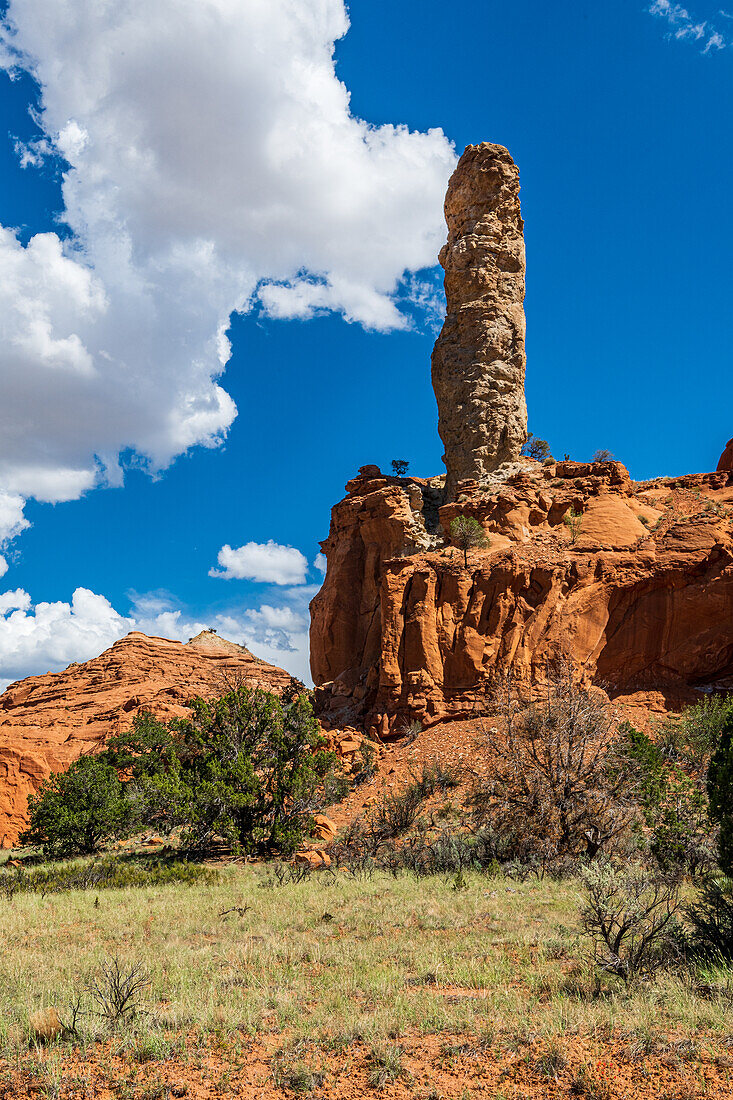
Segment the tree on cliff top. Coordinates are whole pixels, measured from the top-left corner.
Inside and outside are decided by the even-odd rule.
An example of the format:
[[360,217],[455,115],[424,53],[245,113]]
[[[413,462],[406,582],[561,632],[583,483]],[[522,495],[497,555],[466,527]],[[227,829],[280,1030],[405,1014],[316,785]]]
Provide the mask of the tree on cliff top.
[[450,525],[450,537],[464,553],[464,567],[468,569],[468,550],[488,546],[489,542],[480,523],[473,517],[460,514],[453,519]]
[[521,452],[524,457],[529,457],[538,461],[542,461],[550,456],[550,448],[547,441],[537,437],[533,433],[529,432],[526,440]]

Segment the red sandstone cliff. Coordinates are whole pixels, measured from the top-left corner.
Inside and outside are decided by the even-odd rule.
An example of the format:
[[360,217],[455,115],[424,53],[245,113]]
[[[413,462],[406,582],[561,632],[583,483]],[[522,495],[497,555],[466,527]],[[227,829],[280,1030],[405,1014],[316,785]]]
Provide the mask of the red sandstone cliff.
[[196,695],[210,695],[229,677],[240,676],[253,686],[280,691],[291,681],[287,672],[256,659],[246,649],[206,631],[185,644],[133,632],[96,658],[82,664],[73,664],[61,673],[31,677],[13,684],[0,696],[0,846],[10,846],[25,825],[27,797],[53,771],[63,770],[81,755],[93,751],[111,735],[129,728],[136,713],[146,708],[165,719],[186,715],[186,701]]
[[[312,602],[311,659],[318,708],[324,721],[371,724],[384,733],[412,717],[427,723],[470,713],[483,700],[494,672],[511,668],[528,685],[541,679],[547,661],[570,656],[590,679],[617,694],[656,691],[674,694],[705,685],[733,686],[733,471],[633,484],[621,463],[584,464],[567,462],[544,468],[528,460],[482,484],[462,482],[457,502],[436,509],[440,482],[386,477],[367,466],[347,487],[348,496],[333,508],[330,535],[322,545],[329,564],[323,588]],[[491,541],[487,549],[469,551],[469,569],[445,538],[452,518],[460,512],[476,517]],[[576,542],[565,521],[570,509],[582,513]]]

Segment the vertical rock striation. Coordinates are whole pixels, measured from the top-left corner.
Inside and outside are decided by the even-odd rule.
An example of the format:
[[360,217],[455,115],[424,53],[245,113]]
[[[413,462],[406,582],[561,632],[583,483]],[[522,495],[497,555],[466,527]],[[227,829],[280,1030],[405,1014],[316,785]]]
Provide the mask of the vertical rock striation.
[[526,359],[524,302],[525,286],[525,250],[519,196],[519,171],[507,149],[487,142],[467,147],[449,183],[445,206],[449,238],[439,257],[445,272],[447,315],[432,356],[432,378],[439,411],[439,431],[445,447],[446,501],[455,499],[458,482],[469,479],[477,481],[503,463],[518,460],[526,438],[527,416],[524,388]]

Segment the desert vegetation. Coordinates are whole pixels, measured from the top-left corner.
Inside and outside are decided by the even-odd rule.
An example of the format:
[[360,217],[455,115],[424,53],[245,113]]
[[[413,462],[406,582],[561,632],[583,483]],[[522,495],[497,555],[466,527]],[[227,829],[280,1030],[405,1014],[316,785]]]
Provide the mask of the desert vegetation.
[[468,550],[486,547],[490,544],[482,526],[474,517],[461,514],[453,519],[450,525],[450,539],[463,551],[464,568],[468,569]]
[[[345,779],[325,749],[303,693],[292,692],[280,704],[239,687],[193,709],[190,722],[161,724],[145,714],[101,755],[70,774],[67,788],[53,776],[36,798],[28,838],[41,845],[9,863],[0,874],[0,929],[6,949],[0,962],[0,1036],[5,1094],[34,1079],[40,1095],[202,1096],[260,1095],[529,1096],[727,1096],[733,1064],[729,1054],[733,917],[728,825],[733,700],[713,696],[647,734],[620,720],[604,693],[581,685],[571,665],[550,669],[540,697],[525,701],[510,678],[497,679],[463,762],[420,756],[421,730],[402,732],[416,760],[400,783],[387,788],[366,741],[350,789],[374,792],[329,847],[331,864],[316,871],[291,853],[308,840],[312,809],[343,793]],[[139,838],[69,859],[69,813],[108,810],[115,829]],[[200,779],[202,798],[185,816]],[[145,844],[152,830],[168,840]],[[48,823],[59,825],[60,847]]]
[[545,440],[538,437],[531,432],[528,432],[526,440],[522,448],[521,452],[523,456],[532,458],[538,461],[543,461],[551,456],[549,443]]
[[164,724],[146,711],[135,718],[131,731],[112,738],[100,754],[79,759],[66,773],[52,776],[29,801],[30,826],[21,839],[52,857],[96,851],[103,841],[128,836],[144,827],[154,827],[165,835],[177,829],[181,847],[204,854],[215,843],[227,843],[233,852],[290,854],[299,846],[312,823],[311,813],[338,793],[334,754],[327,752],[307,694],[295,687],[282,695],[237,685],[212,701],[191,700],[191,717]]

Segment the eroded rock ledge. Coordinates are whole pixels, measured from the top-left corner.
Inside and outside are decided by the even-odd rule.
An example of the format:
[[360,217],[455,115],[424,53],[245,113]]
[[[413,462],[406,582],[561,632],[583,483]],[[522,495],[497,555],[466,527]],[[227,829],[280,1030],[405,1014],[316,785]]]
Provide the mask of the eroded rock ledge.
[[[482,705],[495,673],[510,669],[529,687],[541,681],[547,662],[570,656],[588,679],[619,695],[642,691],[676,695],[709,686],[733,686],[733,470],[634,484],[622,463],[561,463],[545,467],[526,459],[499,472],[488,485],[465,481],[458,487],[458,500],[436,509],[442,479],[391,478],[368,466],[347,487],[347,497],[333,508],[329,538],[322,544],[329,565],[323,587],[312,603],[311,660],[319,712],[324,723],[339,726],[349,723],[387,735],[414,718],[427,725],[448,717],[466,716]],[[469,551],[469,569],[447,538],[451,519],[460,512],[476,517],[491,542],[487,549]],[[576,542],[564,519],[571,508],[582,516]]]

